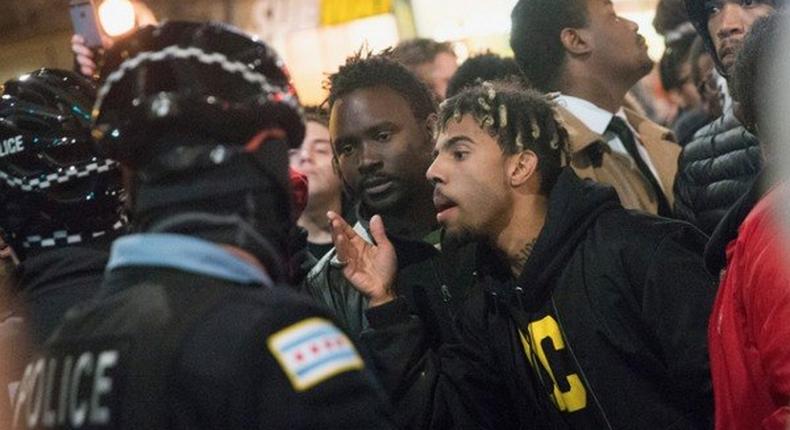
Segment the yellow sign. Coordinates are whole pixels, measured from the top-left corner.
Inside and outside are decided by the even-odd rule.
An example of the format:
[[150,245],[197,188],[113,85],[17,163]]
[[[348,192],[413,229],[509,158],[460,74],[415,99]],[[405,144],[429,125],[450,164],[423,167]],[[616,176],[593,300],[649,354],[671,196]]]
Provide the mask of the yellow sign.
[[392,9],[392,0],[321,0],[320,19],[321,26],[335,25],[374,15],[390,13]]

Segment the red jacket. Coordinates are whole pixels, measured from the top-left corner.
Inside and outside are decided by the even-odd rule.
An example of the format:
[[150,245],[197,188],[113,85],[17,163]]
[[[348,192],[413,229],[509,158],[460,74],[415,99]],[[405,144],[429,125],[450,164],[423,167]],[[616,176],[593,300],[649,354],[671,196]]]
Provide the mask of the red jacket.
[[772,189],[757,202],[737,229],[737,237],[726,245],[726,268],[722,271],[721,282],[709,323],[709,349],[714,390],[716,429],[790,429],[790,334],[790,255],[787,251],[788,237],[780,229],[778,210],[784,209],[780,218],[789,221],[790,183],[784,183]]

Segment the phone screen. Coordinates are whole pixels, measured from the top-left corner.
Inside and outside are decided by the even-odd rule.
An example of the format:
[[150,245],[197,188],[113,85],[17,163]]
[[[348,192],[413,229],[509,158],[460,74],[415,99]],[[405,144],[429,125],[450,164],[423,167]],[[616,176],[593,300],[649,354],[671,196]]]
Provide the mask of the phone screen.
[[102,46],[102,41],[97,14],[92,0],[71,0],[70,5],[70,12],[75,34],[81,35],[84,39],[87,47],[92,48],[97,48]]

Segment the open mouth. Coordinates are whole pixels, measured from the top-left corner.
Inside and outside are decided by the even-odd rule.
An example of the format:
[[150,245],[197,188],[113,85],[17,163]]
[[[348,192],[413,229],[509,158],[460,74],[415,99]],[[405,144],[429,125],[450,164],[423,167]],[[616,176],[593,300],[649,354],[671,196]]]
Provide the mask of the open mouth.
[[648,48],[648,46],[645,37],[641,35],[638,35],[637,38],[638,39],[637,41],[640,48],[647,50]]
[[457,205],[454,201],[443,194],[442,194],[438,189],[434,191],[433,200],[437,215],[437,221],[441,223],[447,219],[451,214],[455,212]]

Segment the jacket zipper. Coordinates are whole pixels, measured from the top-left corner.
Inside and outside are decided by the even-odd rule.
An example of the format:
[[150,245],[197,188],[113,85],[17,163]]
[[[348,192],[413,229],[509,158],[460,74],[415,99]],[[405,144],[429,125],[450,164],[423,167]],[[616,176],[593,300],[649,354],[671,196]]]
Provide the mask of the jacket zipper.
[[553,297],[551,297],[551,304],[553,312],[557,319],[557,323],[560,329],[560,332],[571,356],[575,363],[597,407],[609,430],[613,430],[613,427],[595,392],[593,387],[586,375],[583,368],[578,360],[571,344],[565,335],[565,332],[563,328],[563,324],[555,302]]

